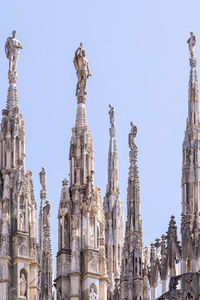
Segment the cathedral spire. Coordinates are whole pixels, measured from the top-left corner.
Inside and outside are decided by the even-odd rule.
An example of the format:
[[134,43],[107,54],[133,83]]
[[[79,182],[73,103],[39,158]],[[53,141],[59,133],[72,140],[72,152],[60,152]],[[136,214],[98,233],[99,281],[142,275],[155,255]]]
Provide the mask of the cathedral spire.
[[[93,145],[89,130],[88,129],[87,122],[86,109],[85,105],[87,92],[86,91],[86,85],[88,77],[91,76],[89,69],[88,62],[86,58],[86,53],[81,42],[79,49],[76,50],[73,62],[75,67],[78,80],[76,87],[77,107],[76,119],[75,126],[72,130],[72,134],[70,152],[70,185],[78,184],[82,184],[86,185],[88,176],[91,176],[91,172],[94,171],[94,160]],[[81,139],[84,144],[84,148],[87,144],[87,149],[81,151]]]
[[143,299],[143,271],[142,267],[143,263],[143,254],[142,231],[142,227],[140,215],[140,202],[139,183],[137,165],[137,147],[135,142],[135,138],[137,133],[137,128],[131,121],[131,131],[129,134],[129,145],[130,149],[129,154],[130,163],[128,180],[127,197],[127,215],[126,230],[124,244],[122,263],[121,284],[121,295],[122,299]]
[[50,214],[51,208],[49,202],[46,198],[46,173],[43,167],[39,174],[40,178],[40,183],[42,188],[40,192],[41,203],[40,207],[39,218],[39,236],[40,258],[40,263],[41,267],[40,280],[41,284],[40,295],[40,299],[48,300],[53,298],[53,276],[52,253],[51,249],[50,230]]
[[16,38],[16,33],[15,29],[12,33],[12,37],[8,38],[5,45],[5,49],[6,55],[9,60],[9,69],[8,74],[9,84],[6,108],[9,116],[13,116],[19,110],[18,99],[17,86],[16,88],[17,78],[16,67],[19,54],[19,49],[23,48],[21,44]]
[[0,283],[1,299],[39,299],[39,287],[38,282],[39,274],[38,245],[36,239],[36,226],[37,220],[36,203],[34,197],[33,189],[32,174],[30,170],[25,171],[25,138],[24,123],[22,116],[19,112],[17,89],[17,76],[16,67],[19,54],[19,50],[23,48],[21,44],[16,38],[16,31],[13,31],[12,36],[8,38],[5,44],[5,49],[6,55],[9,61],[9,69],[8,74],[9,84],[6,108],[2,112],[2,117],[0,137],[0,176],[1,184],[3,188],[0,194],[0,215],[2,222],[0,226],[0,269],[3,276]]
[[110,126],[109,131],[110,135],[110,139],[108,157],[108,181],[106,191],[106,195],[104,198],[104,210],[106,222],[105,242],[106,246],[107,266],[108,272],[108,276],[110,283],[108,290],[108,300],[116,299],[116,294],[119,294],[119,288],[118,282],[120,278],[121,268],[121,263],[122,251],[124,239],[124,215],[123,211],[122,202],[120,198],[118,175],[118,159],[116,143],[115,134],[116,136],[115,118],[115,114],[114,107],[109,105]]
[[194,48],[196,43],[196,39],[194,34],[191,31],[191,36],[188,40],[187,42],[189,46],[190,56],[190,75],[189,82],[188,101],[188,117],[187,126],[198,125],[199,125],[199,92],[197,76],[196,67],[197,61],[194,52]]
[[[199,221],[200,205],[200,193],[199,189],[200,183],[199,164],[200,150],[200,134],[199,111],[199,92],[197,79],[196,66],[197,61],[195,57],[194,50],[196,39],[192,32],[191,35],[187,42],[189,46],[190,56],[190,67],[191,67],[189,80],[188,103],[188,113],[187,126],[185,131],[185,135],[182,148],[183,157],[182,166],[182,222],[181,226],[182,242],[183,255],[182,264],[182,273],[189,272],[193,269],[195,271],[198,267],[197,261],[199,260],[199,253],[196,258],[189,249],[188,244],[189,239],[188,236],[188,230],[190,230],[190,237],[194,236],[192,232],[193,228],[199,228],[200,220]],[[194,240],[191,245],[195,244]]]
[[81,42],[80,45],[76,51],[75,54],[73,62],[75,67],[78,80],[76,88],[77,104],[77,111],[75,129],[86,127],[87,129],[87,121],[86,110],[85,106],[87,91],[86,93],[86,88],[87,80],[91,75],[90,71],[89,70],[88,60],[86,58],[86,52],[83,48],[83,44]]
[[[137,147],[135,142],[135,138],[137,133],[137,128],[132,122],[130,123],[131,127],[131,131],[129,134],[129,145],[130,149],[129,154],[129,159],[130,163],[129,172],[128,182],[127,197],[128,212],[127,229],[129,231],[134,230],[140,232],[142,232],[140,216],[140,196],[139,179],[138,175],[137,158],[137,151],[138,153]],[[133,209],[130,208],[133,207]]]
[[119,193],[119,189],[118,172],[118,157],[116,144],[116,140],[115,136],[116,134],[115,119],[115,115],[114,106],[113,108],[110,104],[109,106],[110,110],[109,109],[110,123],[111,126],[109,130],[110,136],[109,150],[108,157],[108,180],[106,192],[108,194],[115,193]]
[[183,153],[182,176],[182,187],[183,191],[182,212],[185,216],[186,213],[192,214],[194,218],[195,213],[199,213],[200,209],[199,204],[200,201],[199,184],[200,179],[199,174],[197,171],[198,169],[199,152],[200,140],[199,141],[200,135],[199,110],[199,93],[197,77],[196,68],[196,64],[197,62],[194,53],[194,48],[196,41],[196,39],[193,33],[191,33],[191,37],[187,40],[191,57],[190,58],[190,76],[189,80],[188,101],[188,114],[187,125],[183,145]]
[[5,130],[2,130],[2,148],[0,160],[0,169],[7,169],[14,168],[22,162],[24,167],[25,159],[25,142],[24,121],[22,120],[22,116],[19,112],[18,96],[17,87],[17,77],[16,66],[19,55],[19,49],[22,49],[22,45],[16,38],[16,31],[13,31],[12,36],[8,38],[5,44],[5,49],[6,55],[9,61],[9,69],[8,74],[9,86],[8,91],[6,108],[2,112],[2,128]]
[[63,181],[58,217],[59,234],[58,243],[59,249],[57,257],[57,277],[56,281],[57,295],[58,299],[100,299],[105,300],[107,296],[107,280],[105,250],[105,224],[102,201],[100,194],[99,189],[94,187],[94,160],[93,143],[90,132],[87,125],[86,110],[85,106],[86,98],[86,85],[88,77],[91,76],[89,69],[85,51],[81,43],[80,46],[75,52],[74,63],[78,80],[76,88],[77,106],[77,110],[75,126],[72,130],[69,158],[70,166],[70,179],[68,188],[66,180]]

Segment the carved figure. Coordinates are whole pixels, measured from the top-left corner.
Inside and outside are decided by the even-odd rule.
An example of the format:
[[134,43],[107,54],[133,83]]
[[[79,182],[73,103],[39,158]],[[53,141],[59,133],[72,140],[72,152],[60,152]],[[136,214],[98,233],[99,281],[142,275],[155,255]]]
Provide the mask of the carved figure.
[[109,103],[109,108],[110,108],[109,112],[110,118],[111,127],[115,127],[114,120],[114,113],[115,115],[114,107],[112,107]]
[[76,50],[75,55],[73,62],[76,70],[78,72],[76,72],[78,79],[77,85],[76,88],[76,96],[79,92],[82,94],[86,94],[86,83],[89,76],[91,76],[91,74],[89,70],[88,61],[86,58],[86,54],[85,50],[82,49],[83,46],[81,42],[80,45],[80,47]]
[[46,190],[46,174],[45,169],[46,168],[42,167],[42,171],[39,173],[40,177],[40,183],[42,187],[42,190]]
[[90,300],[97,300],[97,292],[96,292],[94,287],[92,286],[91,285],[90,292]]
[[20,296],[26,296],[27,284],[26,279],[24,273],[22,273],[20,277]]
[[24,231],[24,215],[22,211],[20,213],[20,227],[19,225],[20,229],[20,230]]
[[130,122],[131,127],[131,131],[129,135],[129,146],[131,150],[133,150],[135,145],[135,138],[137,134],[137,127],[132,123],[134,122]]
[[16,38],[16,31],[13,31],[12,33],[12,37],[8,37],[8,38],[5,44],[5,49],[6,55],[9,60],[9,72],[11,73],[16,71],[16,66],[19,54],[19,49],[23,49],[22,45],[21,44]]
[[189,47],[190,55],[191,53],[191,58],[195,58],[194,52],[194,48],[196,43],[196,38],[194,34],[192,33],[194,32],[190,32],[191,37],[189,38],[187,42]]
[[50,205],[51,204],[47,203],[43,210],[44,210],[44,226],[47,227],[45,226],[49,227],[50,225]]
[[3,188],[3,199],[10,199],[10,185],[9,180],[10,182],[9,176],[7,173],[5,176]]

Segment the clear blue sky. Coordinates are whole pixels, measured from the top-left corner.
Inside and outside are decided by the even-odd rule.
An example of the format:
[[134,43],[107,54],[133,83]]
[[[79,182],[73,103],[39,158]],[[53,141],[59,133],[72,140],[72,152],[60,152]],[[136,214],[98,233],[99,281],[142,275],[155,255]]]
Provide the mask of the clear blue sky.
[[132,120],[138,127],[137,143],[139,151],[138,159],[141,195],[141,213],[143,221],[144,243],[146,245],[167,231],[170,215],[174,214],[179,225],[180,222],[181,204],[181,178],[182,146],[187,114],[187,95],[189,72],[189,55],[186,41],[191,30],[195,33],[197,38],[196,54],[199,59],[200,45],[200,0],[157,0],[123,1],[111,0],[91,1],[56,0],[29,1],[25,0],[15,1],[1,1],[0,21],[0,109],[5,108],[8,84],[7,76],[8,62],[4,53],[4,44],[13,29],[17,29],[17,36],[24,48],[20,54],[18,66],[18,85],[20,108],[25,121],[26,141],[26,168],[32,170],[35,190],[35,197],[39,208],[39,194],[40,188],[38,175],[42,166],[46,166],[48,197],[52,207],[51,231],[54,265],[57,248],[57,216],[62,179],[68,176],[68,159],[71,130],[75,122],[76,105],[75,88],[77,79],[73,63],[74,53],[80,42],[84,43],[93,76],[88,81],[87,113],[89,126],[94,140],[95,162],[95,184],[101,188],[102,198],[105,194],[107,175],[107,158],[109,135],[108,104],[112,104],[116,109],[117,142],[119,161],[121,196],[126,211],[126,194],[129,162],[128,151],[128,142],[129,124]]

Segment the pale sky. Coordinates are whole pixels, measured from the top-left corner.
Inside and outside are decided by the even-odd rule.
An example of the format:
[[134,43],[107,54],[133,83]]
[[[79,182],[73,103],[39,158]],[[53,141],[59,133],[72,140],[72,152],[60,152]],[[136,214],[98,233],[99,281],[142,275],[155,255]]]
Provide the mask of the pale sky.
[[[108,104],[112,104],[116,111],[117,145],[119,157],[119,174],[122,200],[126,212],[126,196],[129,161],[128,136],[131,120],[138,126],[136,141],[138,148],[138,158],[141,198],[141,214],[143,222],[144,245],[148,245],[167,230],[170,215],[174,214],[179,226],[181,210],[181,181],[182,145],[186,123],[189,70],[189,54],[187,42],[190,31],[194,32],[197,38],[196,55],[199,59],[200,47],[200,0],[152,0],[128,1],[108,0],[94,1],[44,0],[1,1],[0,21],[0,109],[5,108],[8,84],[7,74],[8,64],[4,51],[4,44],[13,29],[17,29],[17,37],[23,46],[18,63],[18,86],[20,109],[25,121],[26,141],[26,169],[32,169],[36,201],[39,209],[39,197],[40,187],[38,174],[44,165],[47,172],[47,195],[52,207],[51,232],[54,266],[57,249],[57,217],[62,181],[69,173],[68,160],[71,129],[75,125],[76,104],[75,89],[77,80],[73,62],[74,52],[82,41],[86,50],[92,76],[88,81],[87,89],[88,93],[86,104],[89,128],[92,132],[95,156],[95,184],[101,188],[102,199],[105,194],[107,175],[107,161],[109,134]],[[196,71],[200,70],[199,63]]]

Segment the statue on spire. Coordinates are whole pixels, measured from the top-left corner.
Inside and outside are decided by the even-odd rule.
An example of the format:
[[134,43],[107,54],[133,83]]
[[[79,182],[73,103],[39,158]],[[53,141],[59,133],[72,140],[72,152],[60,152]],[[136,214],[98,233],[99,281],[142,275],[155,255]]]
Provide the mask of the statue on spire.
[[109,104],[109,108],[110,108],[109,112],[110,118],[111,127],[115,127],[114,119],[115,115],[114,107],[111,107],[113,106]]
[[42,167],[42,171],[39,173],[40,177],[40,183],[42,187],[42,190],[46,190],[46,174],[45,169],[46,168]]
[[133,151],[136,145],[135,144],[135,138],[137,134],[137,127],[132,123],[134,122],[130,122],[131,127],[131,131],[129,135],[129,146],[132,151]]
[[22,45],[21,44],[16,38],[16,33],[15,29],[12,33],[12,37],[8,37],[6,42],[5,45],[5,51],[6,55],[9,60],[9,73],[15,73],[16,69],[16,66],[19,54],[19,49],[23,49]]
[[83,45],[84,44],[80,43],[80,47],[76,50],[73,62],[76,70],[78,72],[76,72],[78,79],[77,85],[76,88],[76,94],[77,96],[80,92],[81,95],[86,95],[86,85],[88,77],[92,75],[91,74],[89,70],[88,61],[86,58],[86,53],[84,49],[83,50]]
[[190,32],[191,37],[189,38],[187,42],[189,47],[189,49],[191,56],[192,59],[195,59],[194,50],[194,49],[196,42],[196,38],[194,34],[192,33],[194,32]]

